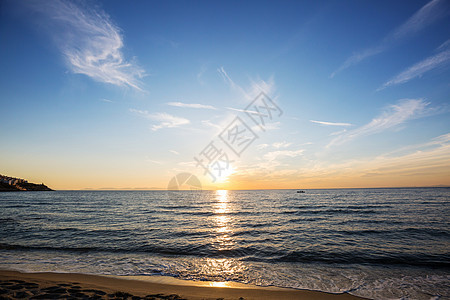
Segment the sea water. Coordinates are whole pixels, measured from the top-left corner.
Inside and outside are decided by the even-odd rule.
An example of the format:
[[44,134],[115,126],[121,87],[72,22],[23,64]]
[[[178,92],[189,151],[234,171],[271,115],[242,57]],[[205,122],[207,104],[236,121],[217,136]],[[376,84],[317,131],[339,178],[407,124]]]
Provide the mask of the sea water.
[[342,189],[308,190],[304,194],[291,190],[213,191],[66,191],[44,192],[0,192],[0,269],[27,271],[46,271],[117,275],[162,275],[191,280],[230,281],[260,285],[315,290],[336,293],[344,292],[375,299],[450,299],[450,188],[399,188],[395,189]]

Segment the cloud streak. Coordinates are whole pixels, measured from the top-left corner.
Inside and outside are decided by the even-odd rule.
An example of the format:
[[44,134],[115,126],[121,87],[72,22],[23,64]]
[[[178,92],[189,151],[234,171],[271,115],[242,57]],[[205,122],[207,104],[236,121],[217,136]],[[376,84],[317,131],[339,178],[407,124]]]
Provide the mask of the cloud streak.
[[262,113],[255,111],[250,110],[240,109],[229,107],[224,107],[227,109],[239,112],[248,113],[265,117],[268,117],[268,115],[264,113]]
[[448,8],[445,4],[445,0],[432,0],[425,5],[402,24],[388,34],[379,44],[356,53],[352,55],[336,70],[329,76],[332,78],[338,73],[368,58],[383,52],[395,44],[406,39],[422,30],[446,14]]
[[422,99],[402,99],[397,104],[391,105],[379,116],[371,120],[372,121],[365,125],[356,129],[348,131],[343,134],[336,137],[329,143],[327,147],[342,144],[360,137],[375,134],[387,130],[412,119],[427,115],[431,111],[427,106],[430,104]]
[[272,144],[273,147],[278,149],[282,148],[286,148],[290,146],[291,145],[293,144],[291,143],[289,143],[284,141],[282,142],[276,142]]
[[299,150],[281,150],[269,152],[264,155],[264,159],[268,161],[273,161],[279,158],[280,157],[296,157],[302,155],[304,151],[305,150],[301,149]]
[[68,67],[73,73],[86,75],[96,81],[123,87],[128,87],[142,91],[140,79],[145,75],[145,71],[134,62],[125,60],[122,50],[124,43],[120,30],[105,12],[91,7],[84,7],[75,3],[63,0],[58,1],[36,2],[31,6],[44,15],[49,24],[49,29],[56,43],[66,60]]
[[330,126],[352,126],[352,124],[348,123],[340,123],[330,122],[322,121],[310,120],[310,122],[311,122],[323,125]]
[[234,82],[225,70],[223,66],[217,69],[217,70],[219,74],[225,82],[226,83],[234,90],[237,91],[243,95],[247,97],[247,94],[244,89]]
[[387,87],[405,83],[417,77],[421,76],[425,73],[434,69],[447,65],[450,61],[450,50],[445,50],[441,52],[427,58],[419,62],[408,68],[393,78],[382,85],[377,91],[381,90]]
[[172,102],[168,102],[167,105],[177,107],[190,108],[201,109],[205,109],[216,110],[217,108],[213,106],[209,105],[200,104],[192,103],[173,102]]
[[242,88],[240,85],[236,84],[232,78],[228,74],[223,67],[221,67],[216,70],[222,78],[225,82],[225,83],[229,85],[231,89],[242,95],[247,101],[252,100],[262,92],[269,96],[272,96],[276,89],[275,84],[273,77],[270,77],[267,81],[260,79],[256,80],[252,80],[250,86],[246,89]]
[[202,120],[201,123],[203,125],[209,127],[215,128],[221,130],[223,130],[223,127],[210,121],[211,120]]
[[170,128],[181,127],[179,126],[190,124],[189,120],[181,117],[177,117],[166,113],[157,113],[151,114],[147,111],[138,110],[134,109],[130,109],[130,112],[134,113],[138,115],[154,121],[158,121],[158,124],[155,124],[150,128],[154,131],[165,128]]

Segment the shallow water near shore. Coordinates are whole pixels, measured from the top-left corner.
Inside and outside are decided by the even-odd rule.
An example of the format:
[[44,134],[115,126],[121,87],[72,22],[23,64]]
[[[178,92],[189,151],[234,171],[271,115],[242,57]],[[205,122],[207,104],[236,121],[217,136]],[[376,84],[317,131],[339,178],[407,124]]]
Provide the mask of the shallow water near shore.
[[236,191],[71,191],[20,193],[0,193],[0,268],[28,271],[72,272],[111,275],[145,276],[160,275],[192,280],[221,282],[230,281],[265,286],[273,286],[317,290],[336,293],[344,292],[375,299],[415,299],[450,298],[450,263],[449,188],[406,188],[402,189],[359,189],[307,190],[304,195],[292,190]]

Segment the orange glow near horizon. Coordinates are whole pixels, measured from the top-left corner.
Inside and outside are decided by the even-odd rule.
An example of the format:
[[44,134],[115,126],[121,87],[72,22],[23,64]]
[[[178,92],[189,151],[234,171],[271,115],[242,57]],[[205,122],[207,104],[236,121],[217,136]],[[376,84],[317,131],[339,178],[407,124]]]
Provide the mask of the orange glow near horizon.
[[[450,186],[450,174],[448,170],[450,166],[450,154],[447,148],[437,153],[418,152],[402,158],[381,158],[371,161],[358,161],[319,168],[293,167],[290,171],[252,168],[248,170],[244,168],[236,168],[227,175],[226,179],[213,183],[208,176],[197,175],[201,182],[203,190],[235,190],[268,189],[357,188],[400,187]],[[108,189],[117,190],[164,190],[172,176],[177,172],[163,169],[140,170],[135,166],[124,169],[103,168],[90,170],[72,167],[62,168],[49,162],[45,168],[39,168],[30,170],[16,166],[2,169],[2,173],[9,176],[22,178],[34,183],[43,183],[55,190],[104,190]]]

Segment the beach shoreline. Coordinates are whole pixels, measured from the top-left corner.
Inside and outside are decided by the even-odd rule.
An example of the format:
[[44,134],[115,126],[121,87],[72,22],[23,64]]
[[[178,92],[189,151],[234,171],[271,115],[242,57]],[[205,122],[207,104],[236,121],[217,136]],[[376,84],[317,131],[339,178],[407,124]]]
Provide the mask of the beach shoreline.
[[348,300],[364,299],[347,293],[337,294],[315,291],[273,287],[264,287],[235,283],[220,283],[182,280],[163,276],[109,276],[72,273],[55,273],[51,272],[29,273],[7,270],[0,270],[1,293],[0,298],[11,299],[17,297],[43,299],[62,297],[66,299],[82,298],[86,296],[95,299],[222,299],[305,299],[327,300],[332,299]]

